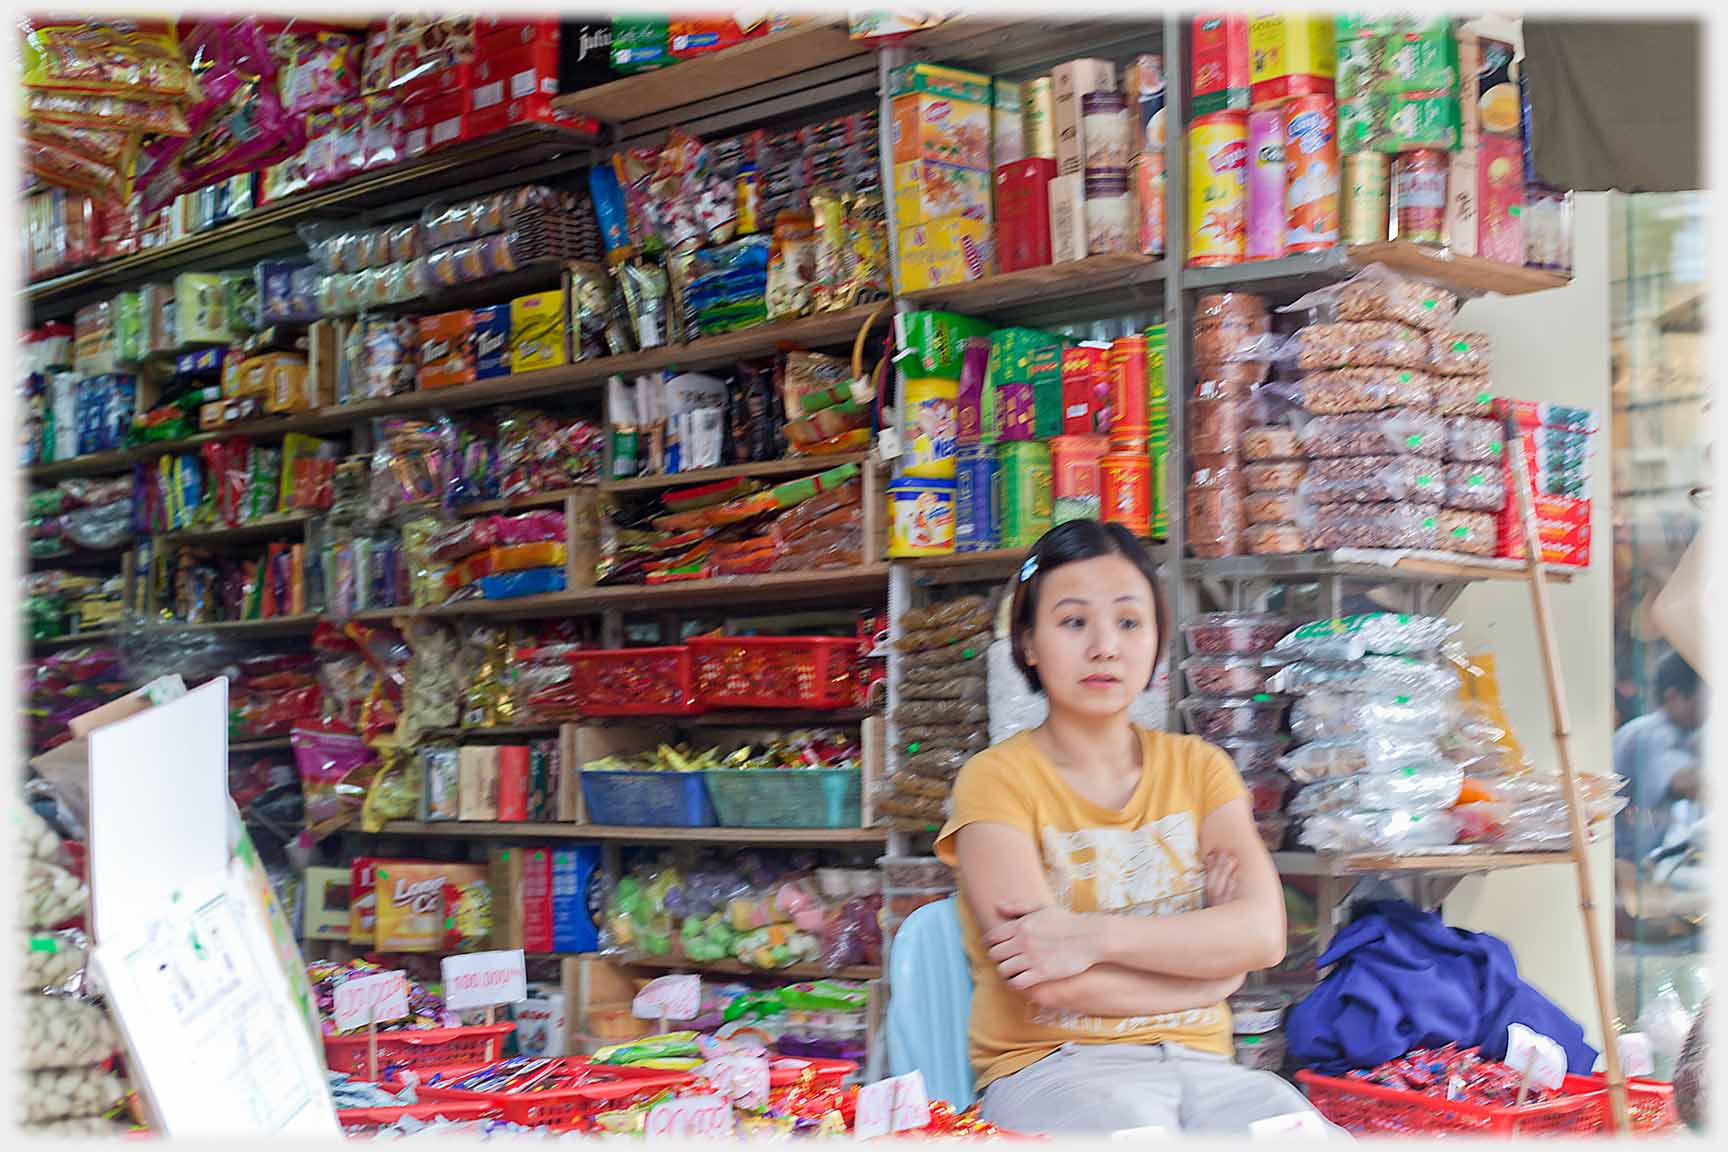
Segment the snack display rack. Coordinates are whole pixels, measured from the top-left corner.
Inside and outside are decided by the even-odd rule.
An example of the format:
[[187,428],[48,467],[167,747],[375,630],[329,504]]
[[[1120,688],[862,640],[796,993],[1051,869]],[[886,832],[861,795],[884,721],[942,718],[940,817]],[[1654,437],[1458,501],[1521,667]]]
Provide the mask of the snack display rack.
[[[812,107],[854,105],[874,94],[887,137],[889,71],[921,59],[1021,79],[1075,55],[1157,51],[1165,55],[1174,122],[1187,122],[1189,21],[1175,14],[1156,21],[960,18],[879,46],[849,38],[844,20],[822,18],[697,59],[561,96],[556,106],[605,125],[590,133],[531,123],[382,171],[293,196],[210,231],[26,287],[20,297],[34,320],[68,318],[80,306],[156,275],[217,260],[238,263],[297,250],[296,224],[337,216],[369,224],[404,218],[435,197],[475,196],[535,179],[569,178],[609,151],[678,127],[697,134],[760,126]],[[620,875],[624,846],[794,846],[913,856],[928,851],[931,836],[877,825],[870,800],[875,779],[896,771],[900,745],[893,721],[906,659],[893,648],[904,613],[965,592],[1000,591],[1019,569],[1025,553],[1011,548],[903,560],[883,558],[885,466],[874,450],[634,478],[460,507],[461,517],[545,507],[575,508],[599,495],[652,492],[716,481],[807,476],[844,463],[860,465],[864,492],[865,560],[852,568],[723,577],[653,585],[593,586],[592,577],[554,593],[426,608],[373,608],[354,617],[369,622],[597,617],[608,647],[623,647],[626,617],[655,616],[674,628],[679,615],[723,607],[769,613],[792,607],[885,607],[889,622],[886,705],[817,713],[750,709],[645,718],[649,723],[693,727],[765,727],[817,722],[859,727],[865,754],[861,826],[838,828],[631,827],[587,823],[568,756],[558,822],[388,821],[375,833],[345,832],[362,852],[388,855],[404,844],[454,840],[494,843],[599,842],[606,871]],[[1188,321],[1200,293],[1239,288],[1288,299],[1377,263],[1468,295],[1517,295],[1563,287],[1565,276],[1392,241],[1218,268],[1188,268],[1184,259],[1185,133],[1171,129],[1163,144],[1170,226],[1162,256],[1108,254],[896,295],[893,310],[942,309],[1002,322],[1031,321],[1077,333],[1133,331],[1138,317],[1156,313],[1168,328],[1169,473],[1173,492],[1187,473],[1184,407],[1193,361]],[[587,397],[600,405],[609,378],[719,366],[782,348],[839,349],[852,344],[879,306],[868,304],[655,349],[251,422],[217,433],[30,466],[28,483],[119,475],[142,463],[238,435],[261,441],[299,432],[364,434],[374,417],[485,408],[533,399]],[[1439,612],[1472,582],[1522,580],[1532,586],[1539,626],[1547,630],[1546,586],[1570,582],[1570,570],[1452,555],[1390,555],[1352,551],[1194,559],[1178,499],[1156,551],[1169,588],[1172,630],[1210,605],[1241,610],[1271,586],[1310,585],[1326,611],[1337,615],[1348,587],[1386,586],[1417,612]],[[1569,853],[1466,849],[1399,855],[1276,852],[1280,874],[1317,880],[1321,941],[1330,940],[1358,883],[1376,877],[1409,881],[1419,902],[1434,908],[1465,874],[1574,862],[1583,876],[1583,832],[1573,799],[1574,843]],[[230,528],[165,533],[160,542],[214,546],[306,535],[311,516],[294,512]],[[202,626],[240,639],[309,636],[321,618],[307,614]],[[831,969],[801,963],[764,973],[794,979],[838,978],[871,982],[875,1017],[888,994],[884,964]],[[555,735],[566,750],[596,721],[443,732],[473,741]],[[637,969],[764,975],[739,963],[646,958],[630,962]],[[1563,765],[1570,781],[1560,676],[1548,634],[1544,650]],[[117,637],[112,629],[32,642],[39,653]],[[1169,680],[1169,728],[1180,731],[1181,676]],[[1608,1080],[1617,1115],[1624,1110],[1625,1087],[1611,1053]],[[886,1067],[882,1043],[873,1030],[867,1078]],[[576,957],[565,954],[566,987],[587,986]],[[230,744],[232,754],[282,748],[286,740]],[[899,224],[889,211],[888,250],[897,265]],[[892,187],[892,163],[883,148],[884,187]],[[1596,988],[1606,1021],[1608,991]]]

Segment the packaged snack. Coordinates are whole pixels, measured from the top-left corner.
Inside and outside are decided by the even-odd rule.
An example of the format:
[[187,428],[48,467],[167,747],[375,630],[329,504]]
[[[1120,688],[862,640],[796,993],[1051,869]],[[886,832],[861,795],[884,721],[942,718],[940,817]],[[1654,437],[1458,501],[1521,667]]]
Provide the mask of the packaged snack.
[[1230,755],[1240,774],[1267,773],[1278,769],[1280,757],[1289,741],[1281,736],[1262,737],[1229,738],[1215,742]]
[[1240,438],[1240,454],[1243,459],[1249,461],[1290,460],[1300,459],[1303,455],[1296,429],[1280,425],[1260,425],[1243,429]]
[[1393,321],[1419,329],[1430,330],[1443,328],[1450,324],[1456,313],[1458,302],[1456,295],[1446,289],[1405,278],[1379,264],[1371,264],[1342,284],[1308,294],[1279,311],[1288,313],[1314,310],[1340,321]]
[[1448,461],[1463,463],[1499,462],[1504,456],[1504,429],[1498,420],[1489,418],[1455,417],[1445,421],[1445,456]]
[[1241,469],[1242,481],[1249,492],[1295,492],[1299,487],[1308,467],[1307,461],[1299,460],[1271,462],[1258,462],[1246,465]]
[[1194,695],[1251,695],[1263,691],[1267,676],[1273,670],[1263,666],[1259,658],[1234,656],[1197,656],[1186,658],[1180,666],[1190,693]]
[[1425,408],[1431,406],[1433,398],[1430,377],[1420,371],[1389,368],[1345,368],[1306,374],[1299,384],[1302,407],[1318,415],[1372,412],[1390,408]]
[[1195,325],[1231,321],[1253,322],[1266,320],[1269,315],[1268,303],[1265,297],[1248,293],[1222,292],[1201,295],[1195,302]]
[[1357,690],[1360,685],[1314,687],[1296,701],[1291,710],[1291,730],[1298,740],[1306,742],[1342,739],[1360,735],[1388,735],[1414,739],[1435,739],[1450,730],[1460,715],[1457,694],[1439,695],[1386,694]]
[[1461,685],[1456,667],[1448,661],[1422,656],[1369,655],[1355,660],[1299,660],[1279,668],[1266,679],[1265,691],[1283,694],[1302,695],[1321,687],[1344,689],[1384,695],[1456,696]]
[[1307,743],[1291,749],[1280,758],[1278,766],[1298,783],[1348,776],[1367,771],[1390,772],[1410,766],[1436,763],[1442,760],[1438,745],[1432,739],[1408,737],[1387,733],[1357,736]]
[[1456,842],[1462,826],[1459,818],[1451,812],[1393,812],[1357,812],[1312,816],[1303,821],[1298,841],[1305,847],[1319,852],[1379,852],[1394,853],[1450,846]]
[[1447,508],[1439,513],[1440,548],[1470,555],[1489,557],[1495,554],[1498,542],[1498,520],[1495,514]]
[[22,998],[22,1043],[17,1066],[26,1071],[95,1065],[105,1061],[116,1051],[117,1039],[106,1013],[96,1003],[68,997],[29,996]]
[[1204,382],[1196,389],[1188,408],[1191,452],[1200,455],[1219,455],[1235,453],[1238,449],[1239,435],[1245,420],[1246,401],[1218,389],[1210,383]]
[[1429,365],[1435,373],[1443,375],[1483,375],[1490,371],[1491,341],[1487,334],[1452,331],[1438,331],[1430,339]]
[[1222,394],[1234,395],[1246,399],[1254,386],[1265,381],[1270,373],[1271,365],[1270,360],[1234,362],[1196,362],[1195,369],[1197,388],[1208,387]]
[[1295,522],[1263,522],[1249,524],[1243,534],[1244,547],[1249,554],[1257,555],[1298,553],[1309,549],[1308,531]]
[[[1422,456],[1404,455],[1370,455],[1315,460],[1310,463],[1298,491],[1303,500],[1312,505],[1323,505],[1411,500],[1425,502],[1438,500],[1443,490],[1443,476],[1438,462]],[[1323,518],[1329,512],[1316,512]]]
[[1190,653],[1209,656],[1258,656],[1272,650],[1291,629],[1291,621],[1281,615],[1219,612],[1203,614],[1183,624],[1182,628]]
[[1276,733],[1287,706],[1284,701],[1266,694],[1248,698],[1218,697],[1187,697],[1179,703],[1188,731],[1209,741],[1231,737],[1267,736]]
[[483,944],[491,928],[491,899],[488,867],[477,864],[437,863],[398,860],[382,862],[375,868],[376,914],[374,947],[380,952],[427,952],[451,949],[466,950]]
[[1197,362],[1229,364],[1270,360],[1271,342],[1266,338],[1270,328],[1270,318],[1262,314],[1257,319],[1233,316],[1196,322],[1193,333],[1194,355]]
[[1333,506],[1333,514],[1319,518],[1310,531],[1311,545],[1318,550],[1357,548],[1412,550],[1436,549],[1440,546],[1439,514],[1440,506],[1436,503],[1376,503]]
[[1305,371],[1332,368],[1382,366],[1422,369],[1429,366],[1428,340],[1418,329],[1386,320],[1312,324],[1300,329],[1291,341],[1291,351],[1280,353],[1280,358],[1293,359],[1295,366]]
[[416,750],[422,765],[424,796],[424,821],[456,820],[459,815],[459,750],[453,745],[429,745]]
[[1298,439],[1309,458],[1381,456],[1391,453],[1438,457],[1446,450],[1447,424],[1438,418],[1414,409],[1394,409],[1383,412],[1320,416],[1306,422],[1299,431]]
[[1186,492],[1186,508],[1189,530],[1189,545],[1195,556],[1216,557],[1240,554],[1241,538],[1245,523],[1242,506],[1242,477],[1234,467],[1197,468],[1191,473]]
[[1443,617],[1386,612],[1373,612],[1338,618],[1316,620],[1290,631],[1275,642],[1269,650],[1282,660],[1358,660],[1367,654],[1390,655],[1418,655],[1438,651],[1443,643],[1459,630],[1460,626]]
[[1250,524],[1294,524],[1304,522],[1310,514],[1309,506],[1300,496],[1292,492],[1272,491],[1261,492],[1249,491],[1244,495],[1243,504],[1245,514]]
[[1290,803],[1289,814],[1298,817],[1346,813],[1399,811],[1421,813],[1450,809],[1457,803],[1464,779],[1461,769],[1441,761],[1429,765],[1407,767],[1395,772],[1364,772],[1305,785]]
[[1428,378],[1431,389],[1431,408],[1438,414],[1444,416],[1488,416],[1492,414],[1493,398],[1488,374],[1473,375],[1432,376]]

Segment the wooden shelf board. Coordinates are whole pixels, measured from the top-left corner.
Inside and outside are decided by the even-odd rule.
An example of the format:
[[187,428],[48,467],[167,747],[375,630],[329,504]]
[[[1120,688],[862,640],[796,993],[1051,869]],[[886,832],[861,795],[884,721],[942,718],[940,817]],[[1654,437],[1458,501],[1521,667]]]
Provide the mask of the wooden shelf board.
[[701,843],[751,845],[815,845],[830,844],[859,845],[880,844],[886,840],[886,830],[877,828],[817,829],[663,828],[552,823],[447,821],[428,823],[399,821],[387,823],[382,830],[385,834],[454,838],[539,838],[654,843]]
[[583,484],[570,488],[470,503],[458,506],[455,511],[458,516],[477,516],[498,513],[511,513],[536,508],[561,506],[569,496],[582,494],[592,489],[595,485]]
[[283,750],[291,747],[291,738],[286,736],[271,738],[237,742],[231,742],[228,746],[228,750],[231,755],[265,751]]
[[34,639],[30,641],[30,646],[33,651],[43,652],[75,647],[87,644],[98,644],[115,642],[120,632],[115,629],[101,629],[48,639]]
[[[1388,563],[1356,558],[1351,553],[1373,553],[1379,550],[1344,550],[1340,552],[1319,552],[1206,559],[1188,558],[1184,569],[1191,578],[1261,580],[1290,582],[1329,576],[1344,576],[1368,581],[1427,580],[1442,582],[1525,581],[1527,571],[1522,561],[1484,560],[1462,555],[1403,555]],[[1549,564],[1545,569],[1546,578],[1553,583],[1569,583],[1580,569]]]
[[550,721],[538,723],[516,724],[473,728],[451,727],[432,728],[424,730],[424,736],[433,739],[461,740],[539,738],[556,734],[561,726],[559,722]]
[[600,486],[603,491],[618,492],[632,492],[694,487],[729,479],[811,474],[849,463],[864,464],[871,458],[868,452],[820,456],[791,457],[778,460],[695,470],[686,472],[602,482]]
[[1488,849],[1462,848],[1450,851],[1431,851],[1402,855],[1366,853],[1338,854],[1294,851],[1273,853],[1273,860],[1282,876],[1326,876],[1333,877],[1404,872],[1465,873],[1523,867],[1571,863],[1571,854],[1561,851],[1504,851]]
[[655,585],[610,585],[507,600],[470,600],[442,608],[422,611],[419,615],[441,617],[527,618],[600,613],[610,609],[650,611],[660,609],[758,602],[768,604],[825,599],[832,596],[885,593],[889,569],[886,564],[869,564],[850,568],[723,577]]
[[1404,241],[1398,241],[1302,254],[1275,260],[1250,262],[1213,268],[1184,268],[1180,274],[1184,287],[1196,289],[1256,286],[1264,290],[1297,291],[1343,280],[1370,263],[1380,263],[1396,271],[1443,285],[1465,295],[1497,294],[1511,296],[1564,287],[1571,279],[1561,274],[1472,257],[1450,256],[1441,250]]
[[302,531],[315,514],[310,512],[299,512],[290,514],[265,517],[236,526],[189,529],[158,534],[152,538],[160,544],[187,546],[232,544],[276,538]]
[[1054,303],[1070,295],[1108,293],[1116,297],[1120,311],[1129,307],[1119,299],[1122,293],[1138,285],[1159,284],[1157,304],[1161,309],[1164,262],[1159,258],[1135,254],[1093,256],[1082,260],[1035,267],[967,282],[903,293],[899,297],[920,309],[938,309],[976,315],[1028,305]]

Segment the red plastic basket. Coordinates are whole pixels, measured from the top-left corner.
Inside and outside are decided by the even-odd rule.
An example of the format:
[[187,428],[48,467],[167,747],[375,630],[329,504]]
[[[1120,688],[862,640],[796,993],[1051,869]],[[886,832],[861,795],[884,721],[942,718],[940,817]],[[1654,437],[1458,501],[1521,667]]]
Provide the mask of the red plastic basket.
[[481,1120],[496,1117],[500,1114],[496,1107],[482,1102],[469,1103],[449,1101],[400,1106],[346,1109],[339,1109],[337,1113],[339,1122],[345,1133],[353,1134],[353,1130],[365,1130],[385,1127],[405,1118],[430,1121],[441,1117],[453,1121]]
[[[1678,1129],[1682,1124],[1674,1100],[1673,1084],[1664,1082],[1630,1077],[1627,1082],[1628,1108],[1632,1129],[1636,1133],[1651,1133]],[[1563,1082],[1562,1091],[1572,1094],[1601,1093],[1600,1103],[1584,1131],[1609,1133],[1613,1132],[1611,1107],[1604,1076],[1593,1075],[1585,1077],[1567,1076]]]
[[[1483,1106],[1434,1097],[1357,1080],[1334,1078],[1299,1070],[1296,1078],[1318,1111],[1336,1125],[1357,1134],[1434,1136],[1450,1134],[1487,1136],[1587,1134],[1610,1129],[1608,1095],[1600,1077],[1567,1077],[1560,1098],[1519,1108]],[[1660,1117],[1672,1113],[1670,1087],[1647,1081],[1633,1081],[1628,1083],[1634,1130],[1653,1131],[1665,1126]]]
[[[514,1022],[483,1026],[387,1032],[379,1032],[377,1041],[380,1077],[397,1068],[427,1068],[485,1064],[500,1058],[503,1039],[515,1028]],[[368,1037],[363,1034],[324,1037],[326,1063],[330,1070],[364,1077],[370,1075]]]
[[692,652],[683,645],[628,649],[579,651],[567,655],[572,667],[573,696],[580,713],[593,716],[620,715],[680,715],[701,711],[695,694]]
[[855,637],[696,637],[687,643],[694,656],[696,697],[706,708],[768,708],[835,709],[851,707],[858,703],[857,665],[861,642]]
[[[617,1074],[617,1080],[554,1091],[510,1094],[465,1091],[436,1085],[418,1085],[417,1091],[422,1100],[482,1103],[497,1110],[501,1119],[521,1125],[560,1128],[589,1128],[598,1114],[629,1105],[665,1091],[685,1087],[695,1080],[690,1074],[620,1066],[605,1066],[606,1071]],[[440,1070],[442,1079],[452,1082],[486,1066],[482,1063],[473,1066]],[[592,1064],[584,1059],[566,1058],[571,1065]]]

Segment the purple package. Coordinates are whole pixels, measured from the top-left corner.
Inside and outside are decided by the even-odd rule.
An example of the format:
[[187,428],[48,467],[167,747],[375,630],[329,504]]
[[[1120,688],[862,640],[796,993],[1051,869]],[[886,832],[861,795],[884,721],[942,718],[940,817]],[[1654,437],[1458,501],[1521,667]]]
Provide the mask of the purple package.
[[264,261],[257,264],[255,271],[258,293],[260,319],[264,325],[307,323],[315,322],[320,316],[316,303],[316,269],[311,263],[284,261]]
[[1002,441],[1035,439],[1035,418],[1036,408],[1033,386],[1030,382],[1006,382],[997,384],[996,393],[998,439]]
[[957,444],[973,444],[981,441],[983,430],[983,406],[990,345],[989,339],[984,337],[972,337],[965,342],[957,396]]
[[1248,260],[1278,259],[1284,255],[1286,212],[1286,166],[1284,152],[1284,127],[1280,109],[1274,108],[1249,112],[1248,118],[1247,233],[1246,256]]

